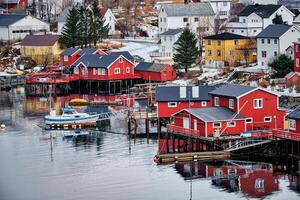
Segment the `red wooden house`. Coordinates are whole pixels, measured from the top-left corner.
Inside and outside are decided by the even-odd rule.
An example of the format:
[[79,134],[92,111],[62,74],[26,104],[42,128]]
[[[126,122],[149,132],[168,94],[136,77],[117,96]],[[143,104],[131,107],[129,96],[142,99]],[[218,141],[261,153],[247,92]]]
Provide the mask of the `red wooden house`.
[[134,79],[134,67],[133,63],[120,54],[120,56],[114,55],[107,55],[89,54],[85,54],[79,58],[76,62],[72,64],[73,72],[74,75],[78,75],[80,80],[104,80],[108,81],[111,80],[115,80]]
[[294,45],[294,72],[300,72],[300,42],[295,42]]
[[299,133],[300,135],[300,107],[299,107],[296,109],[288,115],[287,116],[289,124],[289,131],[293,133]]
[[156,82],[160,82],[171,81],[176,79],[176,72],[172,66],[167,64],[162,64],[147,62],[141,62],[135,67],[135,71],[136,75],[140,76],[144,81],[151,82],[149,81]]
[[294,70],[295,71],[291,72],[285,76],[286,82],[286,86],[288,87],[292,87],[296,85],[299,86],[300,82],[300,42],[294,42]]
[[211,107],[210,97],[208,93],[216,88],[213,86],[201,85],[199,86],[160,86],[156,87],[155,99],[157,103],[157,113],[158,117],[163,118],[170,118],[173,114],[178,112],[184,109],[191,108],[196,108]]
[[14,9],[18,7],[26,8],[28,5],[28,0],[5,0],[3,1],[4,7],[7,10]]
[[129,60],[133,63],[135,63],[135,60],[133,56],[127,51],[118,51],[116,52],[110,52],[110,55],[120,56],[121,55],[125,57],[125,58]]

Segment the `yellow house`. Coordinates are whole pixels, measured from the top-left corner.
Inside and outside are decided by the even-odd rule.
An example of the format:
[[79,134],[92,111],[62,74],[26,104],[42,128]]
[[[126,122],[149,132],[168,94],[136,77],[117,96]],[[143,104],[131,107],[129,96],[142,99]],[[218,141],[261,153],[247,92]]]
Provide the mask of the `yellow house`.
[[23,57],[30,57],[38,64],[53,64],[59,61],[59,57],[62,51],[62,50],[58,41],[60,36],[56,35],[28,35],[22,40],[21,45],[21,49],[20,49],[22,58]]
[[255,39],[251,39],[251,38],[235,34],[225,32],[225,33],[218,34],[205,37],[204,36],[205,52],[205,58],[206,66],[215,67],[217,68],[222,67],[233,67],[247,64],[252,63],[256,61],[256,43]]

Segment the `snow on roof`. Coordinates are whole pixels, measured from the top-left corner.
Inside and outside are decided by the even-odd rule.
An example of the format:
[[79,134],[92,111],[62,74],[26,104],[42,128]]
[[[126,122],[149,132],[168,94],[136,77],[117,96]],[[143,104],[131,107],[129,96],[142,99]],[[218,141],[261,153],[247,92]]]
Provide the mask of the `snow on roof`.
[[190,3],[188,4],[162,4],[162,8],[165,9],[166,12],[168,16],[200,16],[215,15],[215,14],[212,7],[210,3]]

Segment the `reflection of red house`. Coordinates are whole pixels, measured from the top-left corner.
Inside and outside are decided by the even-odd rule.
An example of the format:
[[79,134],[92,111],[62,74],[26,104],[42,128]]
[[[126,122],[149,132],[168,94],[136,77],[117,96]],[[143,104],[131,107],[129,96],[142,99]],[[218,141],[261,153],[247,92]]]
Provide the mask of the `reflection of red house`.
[[209,86],[203,85],[201,86],[160,86],[156,87],[156,92],[155,97],[157,104],[157,111],[158,117],[163,118],[169,118],[175,113],[187,108],[198,108],[211,107],[210,97],[208,93],[216,88],[213,86]]
[[254,197],[259,198],[267,195],[273,192],[278,190],[279,186],[279,182],[278,181],[273,175],[273,171],[271,170],[255,170],[250,173],[240,177],[240,188],[242,192],[252,197]]
[[166,64],[162,64],[146,62],[141,62],[135,67],[135,71],[136,75],[140,76],[143,80],[150,82],[151,81],[157,82],[161,82],[175,80],[176,76],[176,73],[174,69],[171,65]]
[[21,7],[26,8],[28,5],[28,0],[4,0],[3,2],[5,6],[4,7],[9,10],[12,9],[19,7]]

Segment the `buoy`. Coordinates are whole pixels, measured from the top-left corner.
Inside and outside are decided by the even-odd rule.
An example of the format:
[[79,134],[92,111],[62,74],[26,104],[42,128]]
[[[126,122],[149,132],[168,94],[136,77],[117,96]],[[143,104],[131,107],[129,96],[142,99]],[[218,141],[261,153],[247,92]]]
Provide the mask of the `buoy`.
[[3,129],[7,128],[6,127],[5,124],[1,124],[0,128]]

